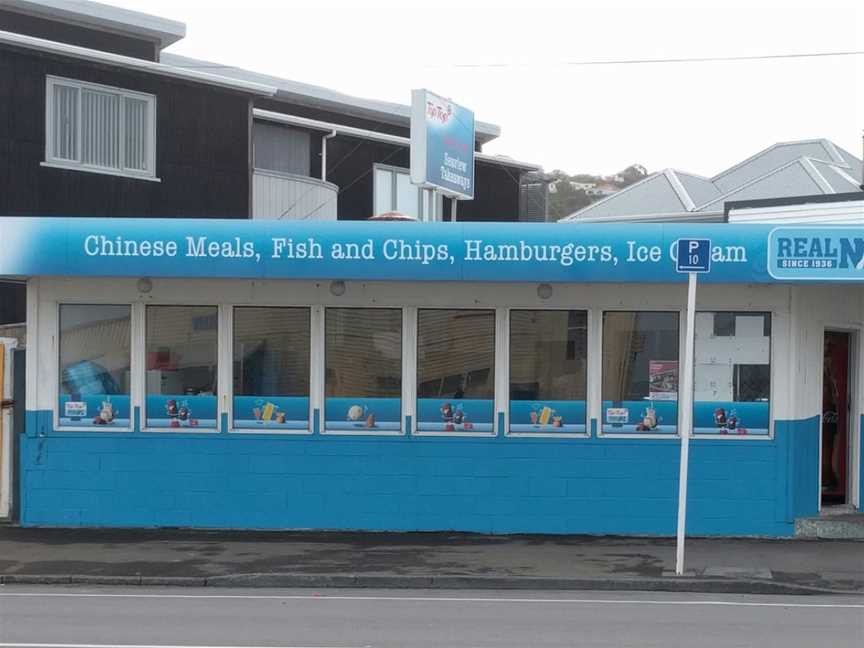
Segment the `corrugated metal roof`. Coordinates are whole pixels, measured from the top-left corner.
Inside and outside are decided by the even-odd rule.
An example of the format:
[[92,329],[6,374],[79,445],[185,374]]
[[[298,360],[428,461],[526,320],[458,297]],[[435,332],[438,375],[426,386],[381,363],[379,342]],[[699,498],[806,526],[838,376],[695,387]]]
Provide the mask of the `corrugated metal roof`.
[[577,213],[580,217],[599,217],[635,214],[658,214],[673,213],[689,211],[691,207],[684,203],[677,193],[664,172],[653,174],[621,191],[588,206],[563,220],[571,220]]
[[[676,170],[667,169],[566,217],[563,221],[602,220],[643,221],[687,219],[701,220],[696,214],[715,214],[723,211],[724,202],[730,201],[855,192],[860,190],[862,161],[826,139],[777,143],[711,178]],[[654,179],[661,178],[668,180],[665,184]]]
[[818,139],[779,143],[775,144],[713,177],[712,181],[721,191],[726,192],[733,190],[786,164],[801,157],[808,157],[835,163],[845,163],[828,140]]
[[[363,98],[348,95],[328,88],[255,72],[232,66],[187,57],[171,53],[163,52],[160,59],[162,63],[183,69],[204,70],[230,78],[277,87],[277,97],[301,105],[384,122],[406,127],[410,125],[410,105]],[[501,131],[499,126],[487,122],[475,121],[475,138],[483,144],[498,137]]]

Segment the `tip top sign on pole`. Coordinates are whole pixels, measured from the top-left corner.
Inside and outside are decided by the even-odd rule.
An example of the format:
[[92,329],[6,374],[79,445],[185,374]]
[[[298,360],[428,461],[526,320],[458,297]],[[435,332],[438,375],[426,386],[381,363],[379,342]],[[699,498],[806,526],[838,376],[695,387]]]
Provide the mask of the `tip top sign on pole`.
[[471,200],[474,196],[474,157],[475,125],[473,112],[425,89],[412,90],[410,153],[411,181],[415,184],[434,188],[452,197]]
[[686,527],[686,517],[688,482],[689,450],[689,438],[692,431],[695,337],[695,308],[697,281],[698,274],[710,272],[711,258],[711,241],[707,239],[678,239],[677,244],[676,268],[678,272],[688,273],[688,290],[685,338],[684,370],[681,378],[680,411],[680,431],[681,444],[679,468],[679,483],[676,549],[676,575],[684,575],[684,543]]

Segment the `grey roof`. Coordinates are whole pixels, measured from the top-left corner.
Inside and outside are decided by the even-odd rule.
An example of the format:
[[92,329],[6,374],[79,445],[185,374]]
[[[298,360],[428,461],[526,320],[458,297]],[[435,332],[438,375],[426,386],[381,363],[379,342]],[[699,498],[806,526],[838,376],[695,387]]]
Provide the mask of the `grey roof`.
[[[563,219],[563,221],[616,220],[641,221],[668,220],[702,220],[709,214],[724,213],[724,203],[728,201],[856,192],[860,190],[862,161],[825,139],[778,143],[710,178],[671,169],[666,169],[586,207]],[[674,192],[668,192],[667,185],[673,187]]]
[[[250,71],[244,69],[169,53],[164,51],[161,56],[161,62],[175,67],[209,71],[226,77],[277,87],[277,98],[313,108],[335,111],[340,113],[406,127],[410,125],[410,105],[356,97],[323,87]],[[475,121],[475,138],[483,144],[500,136],[500,127],[491,123]]]
[[87,0],[1,0],[2,7],[19,13],[57,20],[80,26],[138,37],[156,42],[161,49],[185,37],[187,27],[184,23],[156,16]]

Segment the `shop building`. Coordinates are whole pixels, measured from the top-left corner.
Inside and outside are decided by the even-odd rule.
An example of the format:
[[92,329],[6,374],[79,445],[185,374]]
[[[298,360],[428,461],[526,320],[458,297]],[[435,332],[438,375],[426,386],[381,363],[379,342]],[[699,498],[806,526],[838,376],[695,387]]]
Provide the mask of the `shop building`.
[[[288,528],[671,535],[675,531],[679,448],[679,373],[686,288],[673,266],[672,247],[677,238],[696,235],[712,239],[713,266],[697,297],[694,427],[690,449],[689,534],[790,536],[797,520],[819,513],[821,495],[823,392],[835,393],[835,413],[848,425],[847,505],[860,508],[864,292],[860,276],[864,247],[859,227],[823,227],[816,231],[793,225],[604,225],[234,222],[204,220],[4,219],[0,274],[28,281],[27,424],[19,446],[20,523],[32,526],[187,526],[209,528]],[[847,333],[845,401],[823,352],[826,331]]]
[[[394,209],[422,220],[443,220],[451,214],[450,200],[410,184],[408,171],[410,106],[349,96],[334,90],[171,54],[164,50],[185,37],[185,24],[94,2],[74,0],[14,0],[0,7],[0,96],[5,107],[0,126],[0,214],[17,216],[322,220],[361,220]],[[464,221],[543,220],[546,216],[528,196],[546,188],[531,179],[540,166],[482,152],[482,147],[501,133],[497,125],[477,120],[475,134],[476,162],[474,200],[459,203],[458,218]],[[24,316],[24,287],[0,284],[0,324],[20,323]]]

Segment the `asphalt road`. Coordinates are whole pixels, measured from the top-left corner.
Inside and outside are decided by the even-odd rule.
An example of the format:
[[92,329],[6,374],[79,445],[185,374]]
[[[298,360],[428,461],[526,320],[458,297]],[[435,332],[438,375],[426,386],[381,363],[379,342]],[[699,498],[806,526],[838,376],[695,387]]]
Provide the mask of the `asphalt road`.
[[156,647],[209,647],[356,648],[483,647],[506,648],[588,646],[593,648],[630,646],[649,647],[802,647],[860,648],[864,643],[864,597],[752,596],[643,593],[356,590],[268,590],[110,588],[106,589],[0,586],[0,648],[97,648],[121,646]]

